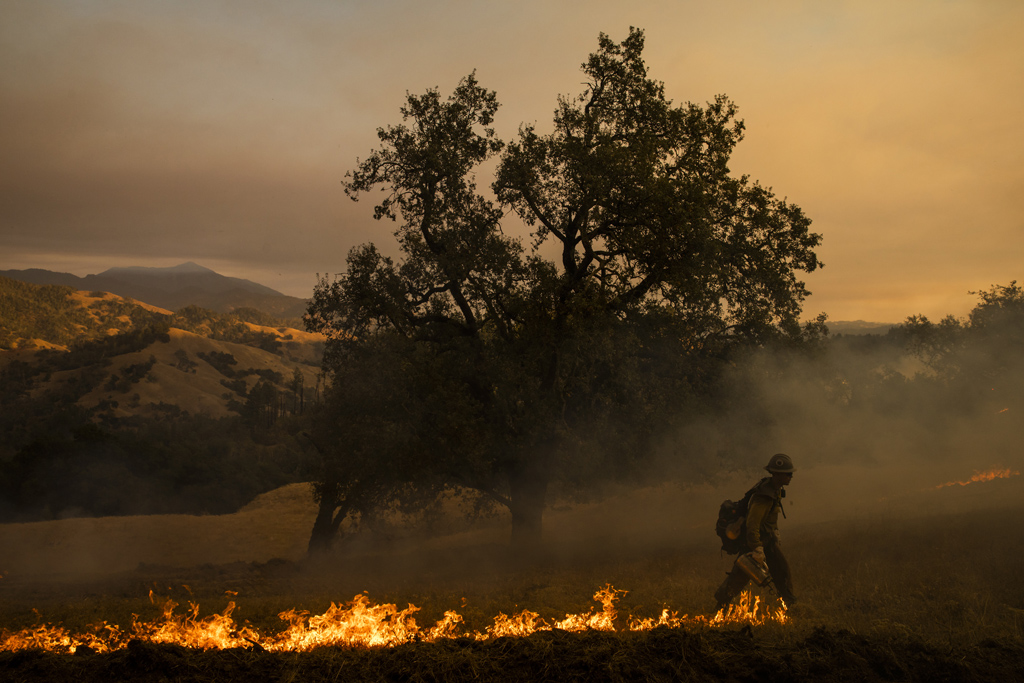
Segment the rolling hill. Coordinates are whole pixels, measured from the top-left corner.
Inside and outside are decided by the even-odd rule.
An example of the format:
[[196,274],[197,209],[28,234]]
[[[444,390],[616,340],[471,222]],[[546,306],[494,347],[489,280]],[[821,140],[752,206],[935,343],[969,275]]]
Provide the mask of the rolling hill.
[[[108,293],[77,291],[61,285],[36,286],[0,277],[0,369],[17,360],[26,365],[19,373],[32,377],[27,395],[41,400],[50,393],[64,395],[73,384],[80,393],[75,403],[90,411],[102,405],[112,416],[125,417],[152,412],[150,406],[173,406],[190,413],[219,417],[228,415],[261,379],[286,392],[298,382],[304,387],[316,386],[323,337],[289,327],[260,325],[193,306],[186,306],[177,313]],[[155,337],[119,349],[115,337],[131,332],[138,334],[145,330],[158,330]],[[87,376],[100,378],[83,388]]]
[[173,311],[192,304],[224,314],[243,308],[253,308],[278,318],[294,321],[304,314],[306,303],[304,299],[285,295],[270,288],[248,280],[224,276],[190,261],[176,266],[163,268],[141,267],[112,268],[100,273],[79,277],[72,274],[41,269],[11,270],[0,271],[0,276],[31,284],[68,286],[78,290],[108,292],[126,298],[130,298]]
[[227,315],[192,305],[172,311],[105,292],[76,290],[66,285],[34,285],[0,277],[0,521],[104,515],[231,512],[266,490],[308,477],[304,446],[298,438],[308,408],[319,396],[319,367],[324,338],[276,322],[264,312],[244,308]]

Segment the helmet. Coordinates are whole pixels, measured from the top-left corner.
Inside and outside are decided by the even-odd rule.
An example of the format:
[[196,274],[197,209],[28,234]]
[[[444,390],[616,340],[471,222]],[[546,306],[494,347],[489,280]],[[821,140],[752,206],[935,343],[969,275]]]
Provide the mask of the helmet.
[[773,455],[764,469],[771,473],[792,473],[796,471],[792,460],[787,454],[780,453]]

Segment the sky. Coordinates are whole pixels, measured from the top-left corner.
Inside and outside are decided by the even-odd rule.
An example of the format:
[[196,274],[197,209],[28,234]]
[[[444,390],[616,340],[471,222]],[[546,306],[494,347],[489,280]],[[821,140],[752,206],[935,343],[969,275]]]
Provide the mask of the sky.
[[377,146],[376,128],[399,122],[403,98],[435,86],[448,93],[471,70],[503,103],[495,127],[507,141],[525,121],[548,131],[558,95],[576,95],[583,81],[579,68],[603,32],[619,42],[633,25],[645,30],[647,66],[675,103],[705,103],[723,92],[737,104],[747,129],[730,166],[803,208],[824,240],[817,253],[826,267],[804,278],[812,294],[804,304],[805,318],[825,311],[831,320],[901,321],[911,314],[964,316],[979,298],[969,293],[1024,277],[1024,4],[1017,0],[787,1],[586,1],[262,0],[3,0],[0,4],[0,269],[36,267],[85,275],[116,266],[169,266],[188,261],[308,298],[319,274],[339,273],[350,247],[367,242],[390,244],[392,226],[372,220],[372,201],[352,202],[341,190],[345,173]]

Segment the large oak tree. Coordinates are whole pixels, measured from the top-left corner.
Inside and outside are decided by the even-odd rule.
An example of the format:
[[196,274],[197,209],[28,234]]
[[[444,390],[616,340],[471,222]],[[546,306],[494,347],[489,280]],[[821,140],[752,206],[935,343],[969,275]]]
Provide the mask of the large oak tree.
[[[601,34],[597,51],[581,66],[587,83],[579,96],[560,98],[550,133],[528,125],[506,146],[492,128],[498,100],[469,74],[446,99],[436,89],[407,97],[402,123],[378,130],[381,143],[348,177],[344,188],[353,197],[382,190],[374,217],[395,221],[399,259],[388,257],[370,243],[351,250],[344,274],[318,282],[307,316],[308,328],[329,335],[324,367],[334,378],[320,436],[328,462],[344,463],[325,476],[325,510],[347,510],[341,496],[331,499],[329,478],[399,485],[454,483],[478,489],[511,509],[514,541],[537,541],[549,483],[556,477],[572,480],[593,469],[613,476],[632,466],[683,395],[699,390],[708,359],[723,357],[731,347],[799,333],[798,317],[807,291],[796,273],[819,267],[814,249],[820,242],[802,211],[746,177],[730,174],[729,157],[744,132],[734,104],[723,96],[706,105],[674,105],[643,63],[643,32],[634,28],[620,44]],[[495,202],[476,189],[475,171],[495,154],[500,156],[492,186]],[[501,228],[514,216],[531,231],[529,249]],[[365,368],[386,367],[377,381],[365,381]]]

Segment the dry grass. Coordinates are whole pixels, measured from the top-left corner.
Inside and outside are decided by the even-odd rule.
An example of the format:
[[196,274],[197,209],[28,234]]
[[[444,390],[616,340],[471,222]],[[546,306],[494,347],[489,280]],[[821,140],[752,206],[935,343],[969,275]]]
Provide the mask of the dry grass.
[[276,558],[299,560],[303,555],[316,512],[309,484],[293,484],[264,494],[236,514],[213,516],[167,515],[91,518],[0,525],[0,547],[5,549],[0,559],[0,590],[13,582],[30,581],[62,582],[117,575],[145,565],[168,567],[189,567],[208,564],[222,565],[237,562],[264,562]]
[[[353,538],[343,544],[335,556],[313,563],[301,559],[315,510],[305,485],[294,485],[266,494],[235,515],[202,517],[170,516],[76,520],[0,526],[0,574],[0,627],[18,628],[40,620],[76,628],[102,620],[128,625],[133,613],[150,620],[159,614],[148,598],[149,591],[200,604],[202,615],[222,611],[230,598],[239,604],[234,616],[269,632],[283,627],[276,614],[296,607],[318,613],[365,590],[373,601],[420,605],[419,623],[431,624],[450,608],[465,616],[467,629],[484,630],[496,614],[527,608],[551,619],[591,608],[593,591],[607,583],[628,591],[619,602],[621,615],[656,616],[666,605],[682,614],[708,613],[713,603],[710,596],[732,561],[719,553],[709,524],[693,524],[695,510],[706,510],[720,492],[696,490],[683,500],[668,487],[622,496],[604,505],[580,506],[549,514],[549,547],[544,554],[526,559],[507,549],[505,520],[498,518],[469,531],[440,538]],[[791,627],[778,630],[778,638],[804,638],[816,628],[843,629],[862,636],[911,637],[946,645],[995,639],[1021,643],[1024,629],[1024,515],[1022,506],[1001,504],[979,510],[896,519],[891,513],[793,528],[784,535],[800,598]],[[636,519],[660,519],[637,533]]]
[[[528,638],[412,644],[386,650],[321,649],[305,654],[275,654],[241,650],[205,652],[139,642],[109,655],[49,655],[36,652],[0,653],[0,679],[22,681],[178,680],[182,681],[267,680],[561,681],[796,680],[835,681],[912,680],[1019,680],[1024,666],[1024,519],[1019,482],[994,482],[996,488],[929,493],[857,518],[786,527],[784,539],[801,599],[788,624],[745,629],[662,629],[647,633],[540,633]],[[484,630],[498,613],[529,609],[550,620],[590,609],[594,590],[607,583],[629,591],[619,600],[620,630],[626,615],[655,616],[665,606],[689,615],[709,612],[712,593],[732,560],[719,554],[709,519],[723,491],[706,488],[681,492],[670,487],[623,494],[604,503],[560,508],[547,515],[549,546],[545,553],[527,559],[508,550],[506,521],[498,517],[467,531],[429,539],[407,536],[350,538],[335,556],[313,563],[301,559],[314,511],[306,486],[294,485],[265,495],[234,516],[119,518],[1,526],[0,628],[17,629],[44,621],[78,632],[101,620],[127,627],[134,616],[155,621],[161,612],[148,593],[200,604],[200,615],[214,614],[236,601],[235,620],[271,634],[285,627],[278,614],[293,607],[318,613],[365,590],[373,601],[419,605],[418,623],[431,626],[449,608],[463,614],[466,630]]]
[[[197,353],[229,353],[238,361],[234,367],[239,371],[251,368],[278,372],[289,381],[297,368],[303,375],[306,386],[315,386],[318,372],[317,367],[301,364],[255,347],[224,341],[217,341],[172,327],[169,332],[170,340],[166,343],[157,342],[139,351],[113,357],[107,370],[109,374],[117,374],[130,365],[144,363],[153,357],[157,361],[150,371],[146,380],[133,384],[128,394],[108,389],[104,383],[79,399],[79,404],[87,408],[95,407],[103,401],[116,401],[119,406],[112,411],[118,417],[152,413],[151,405],[174,404],[193,414],[221,417],[233,414],[227,407],[227,397],[241,400],[220,383],[226,378],[218,371],[197,357]],[[193,372],[184,372],[176,368],[177,360],[174,354],[183,350],[196,365]],[[54,373],[53,381],[58,382],[76,376],[77,370]],[[260,378],[250,374],[244,381],[250,390]],[[311,345],[297,343],[298,348],[308,347],[303,353],[311,353]]]
[[[134,641],[128,649],[104,655],[57,655],[28,652],[0,653],[0,679],[23,681],[224,681],[263,680],[558,681],[803,680],[826,681],[918,680],[1018,680],[1024,665],[1024,585],[1019,552],[1024,535],[1024,509],[1019,506],[910,518],[880,516],[794,528],[786,544],[803,598],[790,625],[738,630],[658,630],[648,633],[541,633],[529,638],[411,644],[384,650],[325,648],[302,654],[269,654],[250,650],[200,651]],[[527,559],[510,552],[500,540],[502,524],[422,543],[411,539],[354,541],[320,563],[301,562],[294,544],[289,559],[199,563],[200,553],[179,555],[177,564],[145,564],[128,570],[42,581],[13,570],[0,582],[0,625],[11,630],[41,622],[60,623],[75,631],[102,620],[128,626],[134,613],[152,621],[160,614],[147,592],[201,604],[201,615],[221,611],[231,599],[240,604],[233,616],[268,634],[284,627],[277,614],[293,606],[319,612],[364,590],[374,601],[421,605],[418,623],[429,626],[451,607],[464,614],[468,630],[483,630],[498,612],[529,608],[551,619],[590,608],[594,590],[606,582],[630,591],[619,602],[620,614],[653,615],[666,605],[685,613],[708,612],[711,594],[729,563],[709,540],[681,534],[675,543],[656,543],[653,535],[625,544],[615,527],[600,530],[588,545],[581,536],[581,519],[600,519],[601,511],[590,506],[553,513],[549,531],[557,542],[573,534],[573,544],[555,544],[545,555]],[[238,535],[238,546],[265,557],[276,532],[307,528],[311,509],[303,488],[294,485],[264,497],[236,515],[192,519],[196,546],[215,559],[218,521]],[[183,522],[163,540],[179,543],[189,527]],[[96,520],[111,534],[116,520]],[[641,497],[657,508],[656,491]],[[684,513],[675,530],[685,530]]]

